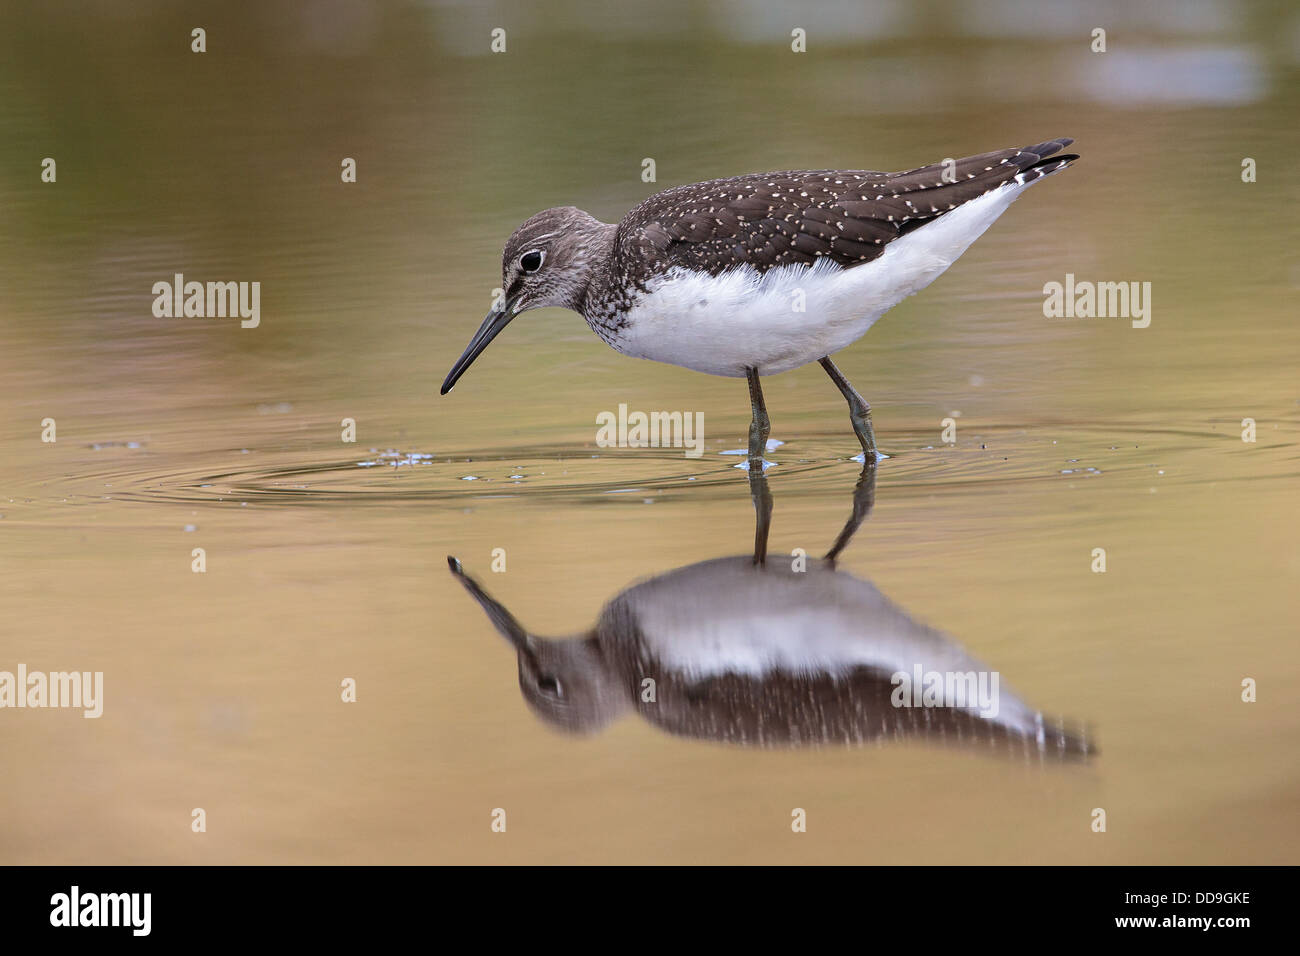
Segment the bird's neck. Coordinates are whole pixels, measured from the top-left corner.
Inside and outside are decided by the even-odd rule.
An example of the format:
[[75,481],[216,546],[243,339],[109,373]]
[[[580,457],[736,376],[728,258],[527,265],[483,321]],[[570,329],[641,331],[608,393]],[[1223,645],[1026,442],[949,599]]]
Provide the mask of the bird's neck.
[[575,296],[571,308],[588,318],[593,303],[598,303],[604,299],[612,278],[613,257],[618,225],[605,223],[594,219],[584,228],[582,242],[582,257],[585,267],[586,280]]

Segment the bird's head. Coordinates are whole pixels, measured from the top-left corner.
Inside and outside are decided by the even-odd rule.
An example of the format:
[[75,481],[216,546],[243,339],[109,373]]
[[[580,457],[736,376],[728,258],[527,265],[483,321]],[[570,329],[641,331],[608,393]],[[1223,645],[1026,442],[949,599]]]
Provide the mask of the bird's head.
[[503,605],[491,597],[475,580],[465,573],[459,560],[449,556],[448,561],[451,572],[478,602],[498,631],[516,651],[521,692],[530,709],[547,723],[561,730],[576,734],[592,734],[601,730],[630,707],[629,695],[611,663],[607,661],[594,634],[566,639],[545,638],[529,633]]
[[592,734],[601,731],[616,718],[629,709],[629,695],[606,660],[595,636],[588,636],[565,639],[546,639],[530,635],[516,646],[520,689],[530,709],[545,722],[562,731],[574,734]]
[[550,307],[577,309],[591,279],[593,267],[609,250],[616,227],[601,222],[580,209],[568,206],[547,209],[531,217],[514,231],[503,250],[501,295],[462,355],[449,372],[441,388],[441,393],[446,394],[488,344],[516,316],[531,309]]

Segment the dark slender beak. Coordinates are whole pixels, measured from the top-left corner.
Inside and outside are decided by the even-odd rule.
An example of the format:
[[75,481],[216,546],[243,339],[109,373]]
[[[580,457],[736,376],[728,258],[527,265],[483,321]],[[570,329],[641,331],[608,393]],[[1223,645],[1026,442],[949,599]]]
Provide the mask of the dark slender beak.
[[500,310],[494,310],[489,313],[463,353],[450,370],[441,387],[440,394],[445,395],[452,389],[458,380],[478,356],[514,317],[512,300],[505,300]]
[[517,649],[531,655],[529,634],[506,608],[488,595],[476,581],[465,573],[460,561],[452,556],[448,556],[448,563],[451,573],[458,578],[470,594],[474,597],[501,635]]

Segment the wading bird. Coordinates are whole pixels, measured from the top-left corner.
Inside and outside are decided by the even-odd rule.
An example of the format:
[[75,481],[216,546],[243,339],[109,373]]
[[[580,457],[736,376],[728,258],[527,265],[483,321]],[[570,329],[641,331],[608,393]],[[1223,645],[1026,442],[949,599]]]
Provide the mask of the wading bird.
[[522,311],[552,306],[576,310],[603,340],[621,353],[714,374],[747,378],[753,413],[748,448],[750,463],[762,458],[770,427],[759,380],[818,360],[847,401],[853,426],[867,460],[876,456],[869,406],[829,357],[859,339],[889,308],[935,281],[1033,182],[1067,167],[1078,155],[1058,153],[1074,140],[1061,138],[1018,149],[1008,149],[891,173],[853,170],[787,171],[747,175],[675,187],[645,199],[617,224],[607,224],[572,206],[547,209],[526,220],[507,241],[503,252],[502,296],[446,377],[440,392],[445,395],[488,344]]

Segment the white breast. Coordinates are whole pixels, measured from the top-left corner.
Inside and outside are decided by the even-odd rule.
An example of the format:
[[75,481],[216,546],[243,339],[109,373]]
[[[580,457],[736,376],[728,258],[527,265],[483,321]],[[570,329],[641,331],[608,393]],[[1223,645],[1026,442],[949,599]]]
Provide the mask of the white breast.
[[780,565],[757,571],[747,559],[722,558],[680,569],[629,590],[623,600],[635,611],[641,638],[653,657],[666,667],[697,678],[732,673],[760,677],[775,669],[793,673],[842,673],[856,666],[871,666],[887,672],[910,669],[919,661],[929,669],[962,670],[983,668],[943,635],[908,617],[868,582],[826,569],[813,560],[805,572],[793,572]]
[[[765,569],[756,569],[748,557],[718,558],[676,570],[629,589],[618,600],[634,618],[645,654],[662,667],[694,680],[735,674],[761,680],[773,674],[843,676],[862,666],[888,676],[898,672],[991,673],[949,637],[910,617],[870,583],[811,560],[803,572],[771,559]],[[999,722],[1031,733],[1036,715],[998,679]]]
[[654,282],[627,312],[628,323],[614,347],[627,354],[717,375],[743,377],[750,366],[765,375],[788,371],[841,350],[862,336],[889,308],[933,282],[979,237],[1029,184],[1009,183],[965,204],[889,244],[876,260],[846,269],[825,258],[812,265],[779,266],[762,274],[748,265],[714,276],[678,268]]

